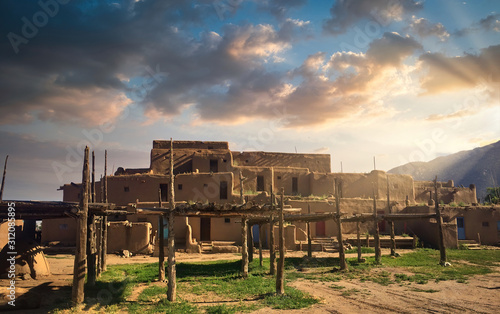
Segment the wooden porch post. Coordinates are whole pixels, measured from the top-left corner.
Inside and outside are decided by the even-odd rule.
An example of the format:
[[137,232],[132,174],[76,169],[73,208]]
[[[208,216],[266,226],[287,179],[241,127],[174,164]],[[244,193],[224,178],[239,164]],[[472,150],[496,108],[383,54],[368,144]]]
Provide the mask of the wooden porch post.
[[359,219],[356,223],[357,235],[357,254],[358,262],[362,262],[362,254],[361,245],[360,228],[360,223]]
[[339,245],[339,250],[340,268],[341,270],[345,270],[347,269],[347,265],[345,257],[345,252],[343,244],[342,225],[341,221],[340,206],[340,196],[339,189],[341,184],[339,180],[335,180],[336,185],[335,190],[336,213],[336,219],[338,231],[338,235],[337,237]]
[[284,188],[281,188],[281,194],[280,198],[281,200],[280,204],[279,217],[279,249],[280,257],[278,265],[276,281],[276,293],[282,295],[284,294],[284,269],[285,255],[284,222],[284,217],[283,213],[284,205]]
[[[161,214],[158,217],[158,228],[159,250],[159,281],[164,283],[165,279],[165,272],[164,251],[164,225],[163,220],[164,216],[165,215]],[[162,198],[161,189],[160,187],[158,191],[159,199],[159,207],[162,208]]]
[[259,264],[261,268],[263,265],[263,252],[262,254],[263,244],[262,246],[263,239],[262,239],[265,235],[264,229],[262,225],[263,224],[259,224],[259,239],[258,243],[259,249]]
[[[309,258],[312,258],[312,243],[311,236],[310,223],[308,220],[307,225],[307,238],[308,242],[307,255]],[[311,211],[310,208],[310,204],[308,204],[308,213],[309,215]]]
[[[390,231],[391,243],[391,256],[395,256],[396,254],[396,244],[395,237],[394,222],[395,221],[391,220],[389,222]],[[390,215],[392,212],[392,208],[390,204],[390,191],[389,182],[389,178],[387,175],[387,211]]]
[[[108,220],[107,215],[103,215],[102,228],[102,244],[101,263],[101,267],[103,272],[107,270],[107,246],[108,238],[107,240],[108,234]],[[105,150],[105,160],[104,177],[104,181],[100,183],[103,184],[103,194],[105,194],[100,196],[106,204],[108,203],[108,199],[107,178],[107,150]]]
[[374,226],[375,232],[374,230],[375,252],[375,261],[376,263],[380,263],[381,256],[380,241],[378,225],[377,212],[377,206],[376,201],[377,201],[376,197],[375,184],[373,184],[373,216]]
[[79,216],[77,219],[77,237],[75,254],[73,278],[72,297],[72,302],[74,305],[83,303],[84,299],[84,287],[86,271],[86,255],[87,233],[88,198],[89,172],[89,148],[86,146],[84,154],[84,159],[82,175],[82,184],[80,200],[80,209]]
[[5,159],[4,167],[3,171],[3,175],[1,184],[0,193],[0,201],[4,200],[3,199],[3,194],[5,181],[6,173],[7,163],[9,155],[7,155]]
[[[274,225],[274,215],[272,214],[270,215],[269,224],[269,233],[270,231],[269,237],[270,263],[270,274],[274,276],[276,273],[276,257],[275,246]],[[274,206],[273,204],[273,208],[274,210]]]
[[248,276],[248,253],[247,246],[248,242],[247,237],[248,234],[247,229],[248,219],[244,216],[242,216],[241,225],[242,248],[242,276],[245,278],[249,277]]
[[249,262],[252,262],[253,260],[254,250],[253,233],[253,229],[251,225],[249,224],[247,228],[248,236],[247,238],[248,242],[247,246],[248,248],[248,256]]
[[447,261],[446,249],[444,241],[443,226],[443,222],[439,206],[438,199],[438,197],[437,176],[436,176],[434,181],[435,197],[435,210],[438,229],[439,242],[440,254],[440,265],[444,266]]
[[174,221],[175,198],[174,179],[174,172],[173,145],[173,141],[171,137],[170,150],[170,189],[168,221],[168,286],[167,297],[170,302],[175,302],[176,296],[176,273],[175,250],[175,244]]

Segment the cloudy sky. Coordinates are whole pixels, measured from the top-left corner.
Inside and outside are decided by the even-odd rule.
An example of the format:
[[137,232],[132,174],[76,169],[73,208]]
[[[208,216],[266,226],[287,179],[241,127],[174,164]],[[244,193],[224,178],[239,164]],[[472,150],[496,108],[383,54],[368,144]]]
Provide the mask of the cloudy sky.
[[97,152],[98,177],[102,173],[104,149],[108,150],[110,171],[119,167],[148,167],[152,139],[230,141],[230,149],[332,154],[332,171],[340,171],[341,161],[345,172],[367,172],[372,170],[375,155],[377,169],[387,170],[410,161],[427,161],[439,156],[500,141],[500,2],[493,0],[460,1],[374,0],[235,0],[163,1],[139,0],[89,1],[49,0],[33,1],[3,0],[0,5],[0,161],[9,155],[9,160],[4,199],[60,200],[63,194],[56,188],[65,183],[81,181],[81,152],[87,144]]

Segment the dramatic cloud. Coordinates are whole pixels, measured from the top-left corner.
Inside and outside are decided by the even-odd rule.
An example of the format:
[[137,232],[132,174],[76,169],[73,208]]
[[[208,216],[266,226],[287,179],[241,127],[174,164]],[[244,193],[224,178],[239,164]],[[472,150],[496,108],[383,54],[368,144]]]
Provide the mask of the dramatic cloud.
[[460,36],[465,36],[470,34],[479,32],[484,31],[489,31],[500,32],[500,14],[491,14],[475,23],[471,26],[460,30],[455,33],[455,35]]
[[323,28],[325,32],[335,35],[341,34],[347,31],[354,24],[361,20],[372,20],[382,25],[386,25],[392,22],[401,20],[405,15],[410,14],[422,9],[423,5],[420,1],[408,0],[393,0],[389,1],[383,0],[339,0],[334,4],[330,10],[331,18],[325,21]]
[[446,91],[457,90],[467,88],[481,87],[486,89],[491,93],[498,93],[498,88],[500,81],[500,44],[483,49],[478,55],[467,54],[463,56],[453,57],[448,57],[439,53],[428,53],[421,56],[420,59],[423,69],[428,72],[422,79],[421,86],[426,92],[431,94]]
[[446,41],[450,35],[444,26],[440,23],[432,23],[428,20],[424,18],[417,18],[413,15],[413,22],[409,25],[408,29],[422,38],[432,36],[436,36],[442,41]]

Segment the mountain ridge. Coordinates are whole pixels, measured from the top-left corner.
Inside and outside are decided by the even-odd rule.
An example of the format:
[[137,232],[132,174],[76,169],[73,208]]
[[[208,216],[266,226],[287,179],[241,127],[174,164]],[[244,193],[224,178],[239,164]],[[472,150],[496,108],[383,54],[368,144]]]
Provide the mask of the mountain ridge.
[[437,174],[439,181],[453,180],[456,186],[468,186],[475,183],[477,191],[477,197],[483,200],[486,195],[486,188],[491,187],[498,186],[500,179],[500,140],[498,142],[468,150],[460,151],[456,153],[445,156],[441,156],[427,162],[412,162],[393,168],[387,173],[412,175],[415,180],[433,180]]

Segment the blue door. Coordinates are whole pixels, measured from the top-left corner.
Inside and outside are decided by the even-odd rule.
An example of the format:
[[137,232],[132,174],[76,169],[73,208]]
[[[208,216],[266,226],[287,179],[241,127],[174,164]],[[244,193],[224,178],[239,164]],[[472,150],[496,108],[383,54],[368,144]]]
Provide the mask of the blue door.
[[464,222],[464,218],[462,217],[457,217],[457,232],[458,240],[464,240],[466,239],[465,234]]
[[260,237],[259,230],[259,224],[258,226],[257,224],[252,226],[253,235],[253,239],[254,243],[258,243],[259,241],[259,235]]

